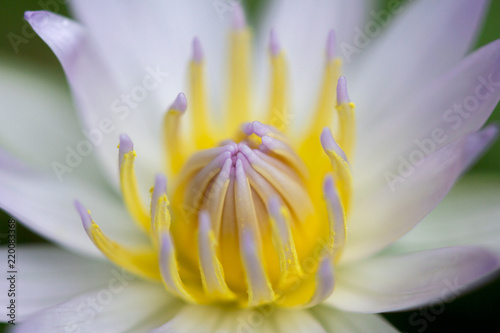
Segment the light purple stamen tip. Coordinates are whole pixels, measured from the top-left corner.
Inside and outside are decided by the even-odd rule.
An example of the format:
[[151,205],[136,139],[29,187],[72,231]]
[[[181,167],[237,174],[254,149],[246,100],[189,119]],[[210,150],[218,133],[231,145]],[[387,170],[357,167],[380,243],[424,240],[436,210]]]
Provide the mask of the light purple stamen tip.
[[320,136],[320,139],[322,146],[325,151],[333,151],[338,155],[345,161],[347,161],[347,158],[344,152],[340,147],[335,141],[332,135],[330,128],[326,127],[325,127],[322,132]]
[[337,101],[339,105],[343,104],[344,103],[349,103],[350,101],[347,90],[347,84],[345,76],[341,76],[338,81],[337,90]]
[[170,108],[171,110],[175,110],[180,112],[184,112],[187,108],[187,100],[185,94],[181,92],[182,93],[179,93]]
[[133,150],[133,143],[129,136],[126,134],[121,134],[119,138],[120,140],[120,152],[127,153]]
[[92,224],[92,220],[86,208],[77,200],[75,200],[74,203],[75,207],[77,210],[81,218],[83,226],[84,226],[85,230],[89,230]]
[[328,35],[327,40],[326,51],[328,60],[330,60],[334,58],[335,57],[335,53],[336,37],[334,30],[330,30]]
[[193,45],[192,43],[193,49],[193,60],[198,63],[200,63],[203,59],[204,55],[200,40],[198,39],[200,38],[196,37],[193,40]]
[[253,133],[253,124],[249,122],[242,124],[242,131],[247,135],[252,135]]
[[155,185],[154,192],[158,194],[158,196],[159,196],[166,193],[167,184],[167,180],[165,176],[162,174],[157,174],[155,180]]
[[269,48],[272,56],[274,56],[278,55],[280,51],[280,47],[278,39],[276,33],[274,29],[271,29],[269,39]]
[[241,30],[245,28],[246,24],[246,20],[244,11],[241,5],[242,4],[237,3],[234,5],[233,22],[232,20],[233,29],[237,30]]

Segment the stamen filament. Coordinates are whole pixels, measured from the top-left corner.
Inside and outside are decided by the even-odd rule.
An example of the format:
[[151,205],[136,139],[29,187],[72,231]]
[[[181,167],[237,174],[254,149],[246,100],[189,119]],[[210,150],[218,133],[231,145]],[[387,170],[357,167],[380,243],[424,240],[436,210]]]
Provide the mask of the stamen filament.
[[158,267],[158,257],[156,252],[153,248],[147,249],[129,249],[111,240],[105,235],[97,224],[93,220],[89,212],[80,202],[76,201],[75,206],[80,215],[84,227],[89,237],[95,245],[110,261],[132,273],[149,279],[160,280],[160,275]]
[[248,306],[252,307],[271,302],[274,298],[274,293],[270,282],[266,274],[263,264],[262,248],[258,223],[249,183],[244,170],[242,162],[238,159],[236,163],[235,204],[241,256],[247,281],[248,295]]
[[271,90],[268,120],[266,123],[276,128],[281,131],[286,132],[290,121],[286,106],[287,96],[286,86],[287,78],[287,66],[284,53],[281,49],[274,30],[271,30],[270,35],[270,42],[271,66],[272,70],[271,79]]
[[208,104],[206,96],[205,77],[205,64],[201,44],[198,38],[193,39],[193,57],[190,63],[190,83],[191,91],[190,102],[192,113],[192,125],[194,141],[197,149],[205,149],[213,146],[214,144],[211,128],[210,121],[208,117],[209,112],[208,108]]
[[345,213],[336,191],[335,185],[332,176],[326,176],[323,186],[324,198],[326,203],[330,230],[327,243],[329,247],[327,255],[332,258],[338,258],[345,244],[346,236],[346,222]]
[[189,302],[195,302],[195,301],[185,288],[180,276],[175,253],[175,250],[169,230],[162,230],[160,234],[161,240],[161,247],[159,263],[161,275],[161,279],[166,289]]
[[229,134],[236,129],[232,127],[235,124],[239,125],[248,120],[250,112],[249,90],[250,84],[250,65],[251,33],[245,22],[243,10],[238,4],[234,10],[234,19],[233,30],[230,35],[230,58],[229,81],[229,92],[228,121],[227,125],[228,133]]
[[134,162],[136,155],[135,151],[133,149],[133,144],[129,137],[125,134],[121,134],[120,137],[119,153],[120,159],[119,163],[120,171],[120,182],[123,199],[129,213],[133,218],[141,229],[149,232],[150,226],[150,213],[147,209],[145,204],[144,204],[139,192],[134,166]]
[[200,261],[199,262],[203,288],[208,295],[215,298],[224,299],[234,299],[235,295],[230,290],[225,281],[222,265],[218,259],[216,250],[217,246],[217,241],[211,225],[209,213],[205,211],[201,211],[199,214],[198,239],[198,249]]
[[275,248],[279,255],[280,261],[280,269],[281,273],[280,278],[280,285],[285,285],[289,279],[303,276],[302,268],[301,267],[293,238],[291,228],[291,219],[290,214],[284,205],[280,203],[279,199],[275,196],[269,200],[268,207],[273,234],[273,238],[275,243]]
[[333,176],[338,187],[342,205],[346,213],[349,212],[352,193],[352,177],[349,164],[346,156],[342,150],[333,138],[329,128],[325,127],[320,137],[322,146],[325,152],[330,159],[334,175]]
[[166,164],[169,168],[170,172],[174,174],[178,173],[185,161],[186,157],[186,143],[184,139],[181,139],[180,124],[181,117],[187,108],[187,101],[185,96],[183,93],[179,93],[176,99],[166,114],[164,118],[163,134],[164,140],[164,144],[166,148]]
[[337,92],[338,100],[337,104],[338,124],[339,124],[338,139],[339,144],[345,152],[348,158],[352,159],[353,152],[355,144],[356,133],[355,116],[355,105],[349,101],[349,98],[347,92],[347,83],[345,77],[340,77],[337,86]]

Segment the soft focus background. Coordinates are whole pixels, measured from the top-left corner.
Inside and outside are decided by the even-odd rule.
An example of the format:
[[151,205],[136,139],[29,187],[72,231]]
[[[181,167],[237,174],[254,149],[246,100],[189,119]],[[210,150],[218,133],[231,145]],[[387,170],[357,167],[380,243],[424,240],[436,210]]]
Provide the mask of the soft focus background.
[[[500,278],[492,282],[476,291],[461,297],[452,303],[446,303],[442,306],[398,313],[387,314],[384,316],[400,330],[407,333],[440,332],[492,332],[497,331],[500,324]],[[63,72],[56,58],[47,46],[30,30],[24,30],[27,24],[23,19],[23,13],[27,10],[42,10],[45,6],[59,14],[70,16],[66,5],[70,0],[0,0],[0,62],[10,61],[15,66],[20,66],[34,69],[39,68],[47,74],[47,79],[59,81],[62,85],[66,84]],[[483,28],[475,47],[479,47],[500,38],[500,0],[493,0]],[[490,150],[475,166],[469,173],[494,174],[500,178],[500,142],[496,142]],[[17,229],[18,244],[36,242],[46,242],[44,240],[18,224]],[[9,216],[0,211],[0,243],[6,244],[5,238]],[[265,0],[251,0],[246,5],[252,17],[259,15],[259,11]],[[24,39],[17,47],[13,46],[8,37],[14,34]],[[500,121],[500,109],[498,106],[489,122]],[[4,259],[0,259],[0,269],[6,269],[6,252]],[[381,7],[385,7],[390,0],[377,0]],[[0,310],[1,319],[5,320],[5,310]],[[0,325],[0,333],[7,329],[6,325]],[[0,98],[9,98],[3,95],[0,90]],[[29,98],[29,91],[26,91],[26,98]],[[18,289],[22,294],[22,284]],[[402,4],[411,0],[401,1]],[[3,303],[0,308],[5,309]],[[0,289],[1,293],[7,292]]]

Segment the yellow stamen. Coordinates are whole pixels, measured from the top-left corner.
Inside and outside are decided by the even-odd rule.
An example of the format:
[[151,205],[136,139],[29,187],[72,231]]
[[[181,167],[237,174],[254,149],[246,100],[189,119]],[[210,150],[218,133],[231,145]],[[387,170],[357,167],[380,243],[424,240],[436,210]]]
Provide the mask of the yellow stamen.
[[203,287],[208,296],[217,299],[234,299],[235,295],[230,290],[225,281],[222,265],[218,259],[216,251],[217,245],[217,240],[210,224],[210,219],[207,212],[200,213],[198,233],[198,247],[200,262],[199,260]]
[[133,150],[124,154],[120,166],[120,183],[124,201],[129,213],[143,230],[149,231],[150,227],[150,213],[143,202],[139,192],[138,187],[134,166],[136,154]]
[[250,82],[250,57],[251,33],[248,27],[242,27],[241,29],[233,30],[230,36],[230,48],[229,97],[228,120],[227,126],[228,134],[232,135],[235,129],[234,126],[238,126],[248,120],[250,112],[249,90]]
[[184,137],[181,141],[181,130],[180,125],[181,117],[184,113],[186,105],[185,101],[185,97],[182,93],[178,95],[173,106],[169,109],[164,118],[163,131],[163,137],[164,145],[166,148],[166,164],[172,174],[177,174],[186,160],[188,143]]
[[201,53],[201,47],[197,38],[193,41],[195,52],[195,57],[190,63],[190,86],[191,90],[190,101],[190,110],[192,110],[192,134],[197,149],[205,149],[213,146],[214,142],[212,134],[210,121],[208,118],[208,104],[206,95],[205,78],[205,63]]
[[[283,51],[279,50],[277,54],[271,54],[271,63],[272,71],[270,103],[269,107],[267,124],[271,125],[281,131],[286,132],[290,121],[290,116],[287,112],[286,102],[287,98],[286,84],[287,80],[287,66],[285,56]],[[270,53],[274,53],[272,49]]]
[[153,248],[147,249],[130,249],[120,245],[116,242],[112,241],[103,233],[98,225],[92,220],[90,226],[87,230],[87,234],[99,250],[111,261],[117,265],[137,275],[151,279],[160,280],[157,252]]
[[355,143],[356,134],[355,113],[355,107],[354,103],[350,102],[346,102],[337,106],[338,122],[338,128],[337,141],[344,151],[348,159],[352,160]]
[[352,177],[349,164],[345,156],[339,146],[335,142],[329,129],[326,127],[321,135],[321,139],[323,146],[325,152],[330,159],[333,171],[333,177],[336,181],[336,183],[340,197],[340,199],[346,213],[349,212],[352,193]]

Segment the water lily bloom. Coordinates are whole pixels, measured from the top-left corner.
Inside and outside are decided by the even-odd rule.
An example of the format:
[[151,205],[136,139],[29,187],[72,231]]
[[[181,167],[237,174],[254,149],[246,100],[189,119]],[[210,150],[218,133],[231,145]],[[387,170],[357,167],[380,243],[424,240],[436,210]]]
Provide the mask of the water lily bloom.
[[[235,2],[199,1],[129,2],[72,1],[76,21],[45,11],[26,12],[25,18],[57,56],[65,72],[83,131],[67,113],[68,103],[38,78],[21,92],[11,84],[19,75],[3,69],[2,90],[31,98],[2,100],[2,149],[0,153],[0,206],[22,223],[59,245],[19,247],[18,331],[23,332],[338,332],[394,332],[394,328],[376,313],[409,309],[451,300],[489,277],[500,267],[498,180],[483,180],[460,184],[447,195],[457,180],[497,136],[496,126],[482,127],[500,99],[500,40],[468,54],[489,1],[447,0],[440,1],[420,0],[396,9],[378,11],[362,1],[272,1],[254,29],[248,25],[243,9]],[[24,130],[14,132],[21,121]]]

